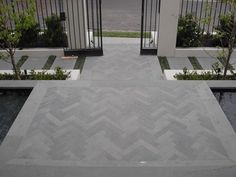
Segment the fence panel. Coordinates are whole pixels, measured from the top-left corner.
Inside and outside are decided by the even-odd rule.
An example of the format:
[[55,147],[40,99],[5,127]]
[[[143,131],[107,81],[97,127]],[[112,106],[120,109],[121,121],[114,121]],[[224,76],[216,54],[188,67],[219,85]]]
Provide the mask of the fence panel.
[[[201,27],[204,31],[205,32],[209,33],[213,33],[214,29],[215,26],[216,28],[219,24],[219,20],[221,15],[224,15],[230,11],[231,6],[223,1],[225,0],[183,0],[181,1],[180,16],[184,16],[187,14],[195,14],[198,19]],[[203,23],[204,19],[208,18],[209,16],[211,19],[209,23]]]

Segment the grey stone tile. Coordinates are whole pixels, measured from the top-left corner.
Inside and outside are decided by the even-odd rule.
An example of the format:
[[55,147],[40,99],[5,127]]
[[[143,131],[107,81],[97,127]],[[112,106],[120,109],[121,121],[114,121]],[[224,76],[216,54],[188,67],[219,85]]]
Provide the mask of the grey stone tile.
[[193,68],[188,58],[173,58],[169,57],[167,58],[171,69],[176,70],[181,70],[185,67],[187,67],[189,69],[193,69]]
[[73,69],[76,61],[75,59],[71,60],[67,60],[59,58],[56,58],[51,68],[51,69],[55,69],[56,67],[60,67],[64,69]]
[[218,59],[214,58],[201,58],[199,57],[197,58],[199,62],[203,68],[203,69],[210,70],[212,69],[212,65],[217,62],[219,62],[220,66],[222,66]]
[[23,64],[22,69],[42,69],[47,60],[47,58],[28,58],[28,60]]
[[104,38],[104,56],[100,57],[87,57],[81,77],[82,80],[111,80],[109,81],[116,80],[158,80],[162,79],[162,74],[159,63],[156,56],[139,56],[139,39],[130,39]]
[[[7,62],[3,60],[0,60],[0,70],[11,70],[12,69],[12,65],[10,60],[11,59],[7,60]],[[18,62],[20,58],[16,57],[18,58],[15,58],[15,62],[17,63]]]

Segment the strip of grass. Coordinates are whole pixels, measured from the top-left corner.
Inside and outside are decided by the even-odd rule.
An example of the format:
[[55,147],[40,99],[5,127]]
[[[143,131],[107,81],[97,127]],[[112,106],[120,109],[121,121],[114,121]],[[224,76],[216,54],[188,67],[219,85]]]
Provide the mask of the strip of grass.
[[20,60],[18,61],[16,65],[18,67],[16,68],[21,68],[25,62],[26,62],[29,57],[27,56],[22,56]]
[[53,64],[56,58],[56,56],[52,55],[48,57],[48,59],[42,69],[47,70],[49,70]]
[[[119,31],[103,31],[103,37],[112,37],[127,38],[139,38],[141,37],[141,33],[139,32],[135,32]],[[151,34],[150,32],[146,32],[145,34],[144,32],[144,38],[151,38]],[[94,36],[98,36],[98,33],[96,32],[95,31]]]
[[158,59],[163,73],[165,69],[170,69],[170,66],[166,57],[164,56],[159,56]]
[[79,57],[76,61],[75,66],[74,64],[74,69],[79,69],[81,74],[82,72],[86,57],[84,56],[79,56]]
[[203,69],[200,63],[199,62],[196,57],[188,57],[188,58],[194,69],[195,70],[202,70]]
[[[221,57],[217,57],[217,58],[224,67],[226,65],[226,61]],[[230,64],[229,63],[229,68],[227,69],[234,70],[236,69]]]

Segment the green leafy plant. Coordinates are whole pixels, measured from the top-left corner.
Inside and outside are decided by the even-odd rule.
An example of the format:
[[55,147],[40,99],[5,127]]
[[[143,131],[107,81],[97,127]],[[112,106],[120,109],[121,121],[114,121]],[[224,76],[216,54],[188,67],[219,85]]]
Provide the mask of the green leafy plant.
[[22,29],[21,33],[22,33],[21,37],[19,41],[18,47],[22,48],[29,47],[37,47],[37,44],[39,39],[40,27],[38,23],[35,24],[30,27],[31,28],[26,29]]
[[[28,5],[24,10],[20,11],[18,11],[13,9],[17,9],[17,4],[18,0],[12,0],[7,3],[4,0],[0,0],[0,49],[6,50],[4,51],[6,52],[1,52],[0,59],[2,59],[7,60],[9,57],[12,65],[15,75],[16,78],[20,80],[20,73],[15,61],[15,52],[16,48],[18,45],[23,33],[21,32],[26,31],[36,24],[35,17],[34,18],[35,12],[35,1],[33,0],[25,0]],[[14,25],[14,29],[13,29],[9,26],[9,22],[13,23]]]
[[[173,76],[178,80],[222,80],[224,79],[224,75],[222,75],[222,66],[221,68],[218,62],[216,62],[216,63],[212,65],[212,70],[210,71],[206,71],[199,74],[195,71],[190,71],[186,68],[187,67],[183,68],[183,73],[179,73]],[[236,80],[236,73],[231,73],[233,74],[229,75],[226,76],[227,80]]]
[[177,46],[180,47],[198,47],[200,44],[201,33],[201,29],[199,25],[199,22],[196,17],[192,14],[186,14],[188,15],[179,18],[178,24],[177,41]]
[[[35,70],[31,70],[31,72],[30,73],[25,75],[24,73],[20,73],[22,80],[65,80],[69,77],[70,73],[63,70],[62,68],[58,67],[56,68],[55,69],[55,74],[53,74],[45,73],[48,71],[37,72],[36,74]],[[15,75],[4,73],[6,74],[0,74],[0,80],[16,80],[17,78],[16,79]]]
[[66,47],[68,45],[67,42],[67,37],[66,33],[65,33],[59,17],[58,16],[53,14],[53,15],[45,19],[47,28],[42,36],[45,43],[48,47]]

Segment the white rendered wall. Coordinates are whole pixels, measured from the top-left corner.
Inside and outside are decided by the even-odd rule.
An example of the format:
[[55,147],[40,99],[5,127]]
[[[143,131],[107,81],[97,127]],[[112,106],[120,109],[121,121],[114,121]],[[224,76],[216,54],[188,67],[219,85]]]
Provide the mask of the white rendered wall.
[[177,29],[179,12],[180,4],[180,0],[162,0],[161,3],[160,15],[159,32],[158,51],[158,56],[162,56],[173,57],[175,56],[176,47]]

